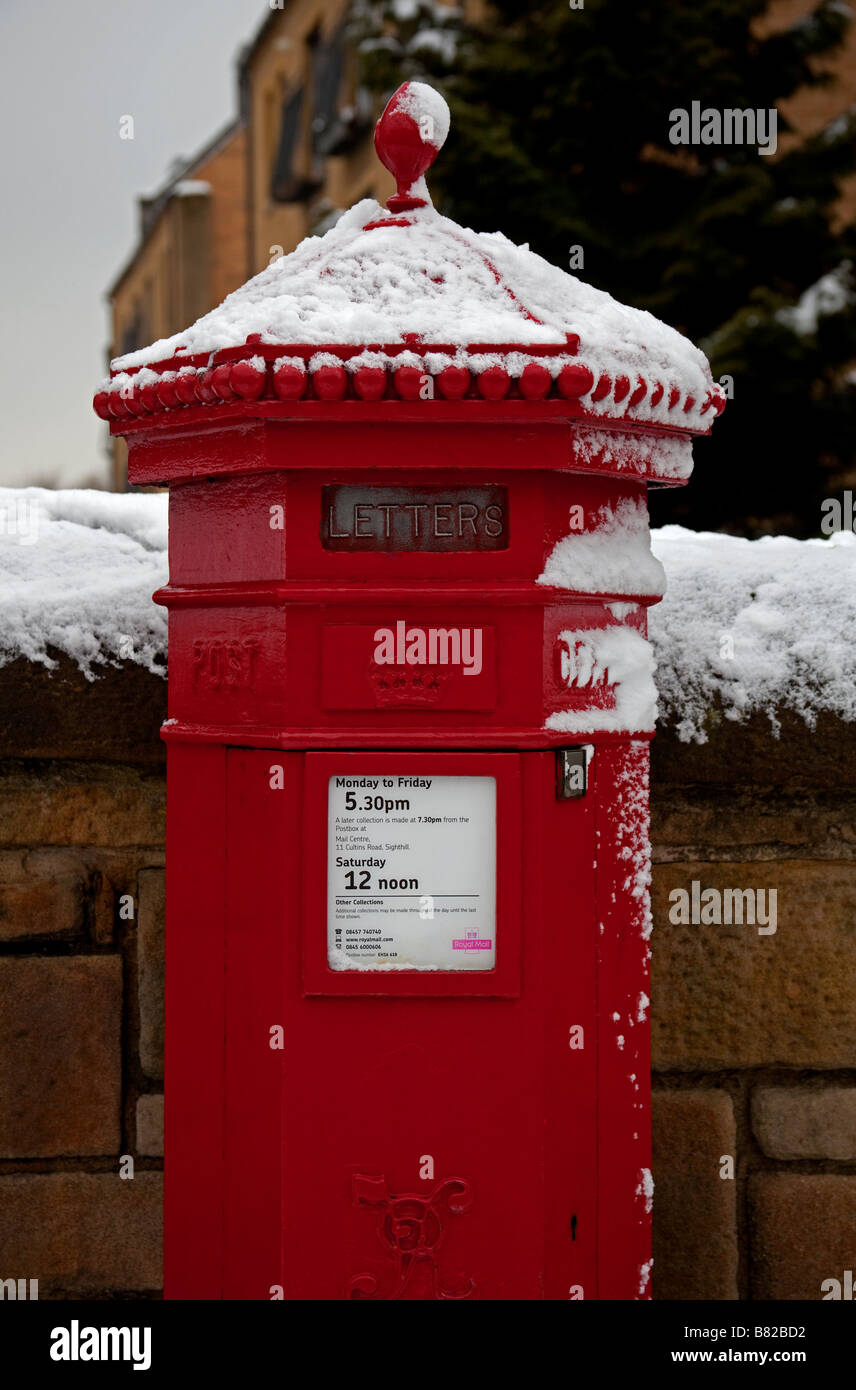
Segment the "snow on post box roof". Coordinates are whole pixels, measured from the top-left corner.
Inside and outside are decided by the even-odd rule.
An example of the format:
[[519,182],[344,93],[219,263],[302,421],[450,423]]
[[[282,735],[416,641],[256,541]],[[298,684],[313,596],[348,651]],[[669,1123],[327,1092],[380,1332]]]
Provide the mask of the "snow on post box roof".
[[436,212],[423,178],[449,131],[449,110],[441,95],[423,83],[407,82],[393,95],[376,127],[375,144],[379,157],[395,176],[399,189],[384,208],[370,198],[355,205],[324,236],[306,238],[293,252],[276,260],[185,331],[113,360],[111,376],[95,396],[95,411],[111,422],[202,405],[353,400],[390,403],[405,400],[528,402],[551,414],[602,425],[613,421],[616,451],[627,431],[673,435],[672,459],[661,454],[660,476],[686,477],[690,468],[689,435],[707,432],[726,402],[703,353],[678,332],[644,311],[625,306],[500,234],[474,233]]

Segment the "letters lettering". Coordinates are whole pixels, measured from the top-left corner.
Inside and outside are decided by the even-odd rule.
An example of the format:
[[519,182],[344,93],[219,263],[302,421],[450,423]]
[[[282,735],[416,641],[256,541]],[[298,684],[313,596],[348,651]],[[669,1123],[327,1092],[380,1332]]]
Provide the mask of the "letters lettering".
[[495,485],[465,488],[432,488],[384,487],[369,485],[334,484],[322,487],[321,542],[324,549],[349,551],[491,551],[508,547],[508,489]]

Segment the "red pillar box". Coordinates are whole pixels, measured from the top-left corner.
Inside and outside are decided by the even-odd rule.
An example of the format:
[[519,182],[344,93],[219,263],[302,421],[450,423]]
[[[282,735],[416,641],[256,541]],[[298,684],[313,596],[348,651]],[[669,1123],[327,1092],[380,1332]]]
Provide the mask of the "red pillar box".
[[649,551],[646,486],[687,481],[693,433],[705,433],[724,403],[703,356],[677,333],[494,235],[473,234],[435,212],[421,176],[444,139],[449,112],[433,90],[413,82],[398,91],[378,125],[377,150],[400,184],[387,210],[369,200],[268,268],[185,333],[119,360],[95,407],[129,443],[132,482],[170,485],[170,585],[156,597],[170,610],[166,1124],[166,1290],[168,1298],[565,1300],[651,1297],[648,1009],[648,750],[656,709],[645,609],[662,593],[662,570]]

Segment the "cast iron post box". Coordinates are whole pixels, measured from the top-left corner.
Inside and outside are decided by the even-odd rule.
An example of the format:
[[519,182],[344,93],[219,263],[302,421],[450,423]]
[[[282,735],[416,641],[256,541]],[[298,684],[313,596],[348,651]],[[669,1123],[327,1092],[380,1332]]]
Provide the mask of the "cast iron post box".
[[377,126],[377,152],[399,181],[386,210],[367,200],[264,271],[182,335],[117,361],[95,407],[128,440],[133,483],[170,485],[170,583],[156,598],[169,607],[166,1103],[166,1297],[175,1298],[572,1300],[649,1298],[648,749],[656,710],[645,608],[662,593],[662,570],[649,549],[646,486],[687,481],[693,433],[705,433],[725,402],[700,351],[649,315],[623,306],[502,237],[466,231],[433,210],[422,176],[446,136],[449,109],[431,88],[411,82],[397,91]]

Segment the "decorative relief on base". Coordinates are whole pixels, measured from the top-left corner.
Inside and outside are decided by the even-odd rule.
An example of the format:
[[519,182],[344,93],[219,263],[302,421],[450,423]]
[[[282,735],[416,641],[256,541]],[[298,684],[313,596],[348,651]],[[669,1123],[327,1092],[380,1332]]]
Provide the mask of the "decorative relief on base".
[[404,1298],[415,1274],[421,1269],[430,1276],[431,1297],[436,1300],[459,1300],[469,1298],[476,1287],[473,1280],[461,1275],[450,1276],[440,1273],[439,1252],[445,1235],[444,1218],[447,1214],[462,1215],[472,1207],[473,1196],[471,1183],[461,1178],[445,1178],[428,1196],[417,1194],[390,1194],[385,1176],[353,1174],[352,1185],[354,1206],[372,1208],[379,1219],[378,1238],[391,1263],[389,1281],[383,1289],[379,1277],[369,1271],[353,1276],[349,1281],[347,1297],[352,1300],[394,1301]]

